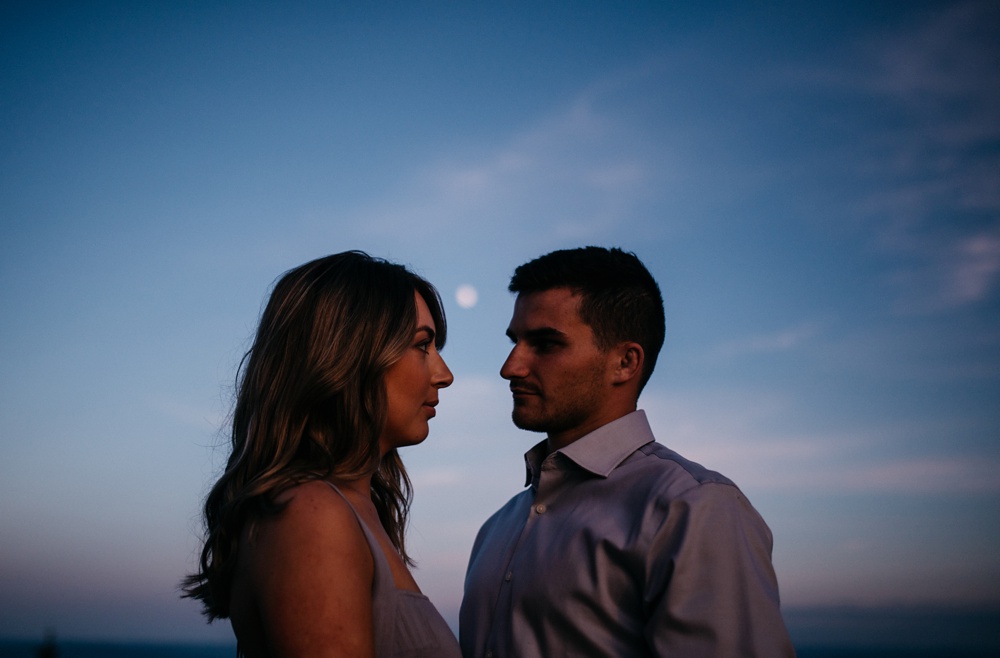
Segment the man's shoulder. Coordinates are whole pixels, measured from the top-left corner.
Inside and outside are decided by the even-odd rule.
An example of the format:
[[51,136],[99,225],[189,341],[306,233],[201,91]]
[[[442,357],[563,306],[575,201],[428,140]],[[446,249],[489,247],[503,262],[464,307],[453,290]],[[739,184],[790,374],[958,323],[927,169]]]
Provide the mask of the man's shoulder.
[[762,528],[765,535],[770,536],[766,524],[736,483],[724,475],[687,458],[661,444],[654,441],[641,447],[622,466],[618,475],[628,481],[635,494],[644,498],[646,504],[665,511],[672,509],[687,509],[690,513],[708,514],[718,519],[750,518]]
[[678,494],[684,491],[710,485],[722,485],[728,487],[736,487],[735,483],[724,475],[684,456],[656,441],[651,441],[638,449],[622,466],[621,476],[633,478],[646,479],[673,493]]

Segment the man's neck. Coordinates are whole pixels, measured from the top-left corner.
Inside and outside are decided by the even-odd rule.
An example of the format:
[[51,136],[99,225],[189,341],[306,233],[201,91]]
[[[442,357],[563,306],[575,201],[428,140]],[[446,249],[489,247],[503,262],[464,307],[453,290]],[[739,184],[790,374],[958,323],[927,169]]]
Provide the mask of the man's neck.
[[621,409],[617,413],[604,416],[587,424],[576,427],[566,431],[547,435],[546,443],[547,455],[566,447],[583,437],[598,429],[635,411],[638,407],[634,404],[629,408]]

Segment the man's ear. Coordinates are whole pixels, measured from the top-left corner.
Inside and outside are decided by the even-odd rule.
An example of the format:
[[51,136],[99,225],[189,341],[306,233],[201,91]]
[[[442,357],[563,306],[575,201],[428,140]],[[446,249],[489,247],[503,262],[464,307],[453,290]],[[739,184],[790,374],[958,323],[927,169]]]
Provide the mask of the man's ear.
[[632,382],[638,383],[641,377],[644,361],[644,353],[642,347],[636,342],[625,342],[613,350],[615,361],[613,365],[612,380],[615,385],[620,385]]

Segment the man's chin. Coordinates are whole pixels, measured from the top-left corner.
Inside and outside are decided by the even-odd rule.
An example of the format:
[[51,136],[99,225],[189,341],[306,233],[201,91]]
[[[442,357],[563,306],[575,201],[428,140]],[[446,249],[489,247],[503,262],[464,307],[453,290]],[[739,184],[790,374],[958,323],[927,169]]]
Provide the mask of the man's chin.
[[512,419],[513,423],[517,428],[528,431],[539,432],[547,432],[547,423],[542,419],[534,418],[527,414],[521,413],[515,408],[512,414]]

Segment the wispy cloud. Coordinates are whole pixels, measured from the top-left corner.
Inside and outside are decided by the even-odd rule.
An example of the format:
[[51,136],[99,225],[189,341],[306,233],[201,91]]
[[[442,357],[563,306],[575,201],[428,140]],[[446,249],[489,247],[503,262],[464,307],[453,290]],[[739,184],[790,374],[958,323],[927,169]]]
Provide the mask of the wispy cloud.
[[957,252],[950,274],[951,284],[951,298],[963,301],[978,301],[987,297],[997,282],[1000,271],[1000,229],[968,237],[955,246]]
[[713,358],[726,359],[755,354],[783,352],[804,347],[819,332],[821,327],[819,323],[810,321],[770,333],[746,337],[726,342],[717,346],[712,352]]
[[[904,314],[939,313],[994,300],[1000,278],[1000,261],[996,245],[1000,231],[1000,119],[1000,4],[976,1],[936,6],[925,12],[915,12],[909,22],[888,30],[882,28],[847,46],[836,64],[798,73],[795,86],[846,93],[853,101],[838,107],[851,131],[868,124],[867,133],[853,133],[841,153],[830,156],[857,177],[850,187],[866,191],[846,204],[849,211],[864,221],[873,238],[874,249],[888,258],[886,282],[895,299],[893,309]],[[849,120],[858,113],[883,118],[877,122]]]
[[968,305],[986,302],[992,299],[1000,286],[1000,216],[996,225],[971,233],[947,237],[915,232],[904,240],[897,240],[894,245],[898,253],[904,254],[906,264],[898,267],[888,280],[897,293],[893,309],[904,314],[919,314],[946,311]]
[[875,464],[857,466],[831,477],[808,478],[812,484],[830,489],[841,488],[856,491],[920,493],[1000,493],[1000,480],[995,476],[1000,469],[1000,460],[942,455],[933,457],[917,458],[902,457]]
[[[870,69],[869,90],[876,94],[885,94],[916,101],[922,98],[967,96],[971,94],[995,98],[1000,91],[996,88],[984,88],[984,83],[997,79],[1000,62],[997,58],[998,50],[995,40],[1000,10],[995,2],[975,0],[940,6],[940,10],[907,28],[869,44],[874,66]],[[994,122],[992,133],[997,129]]]
[[879,234],[882,246],[902,256],[905,263],[891,279],[898,291],[897,310],[908,313],[937,312],[989,300],[1000,277],[1000,152],[994,146],[1000,138],[1000,72],[1000,8],[994,3],[972,2],[947,7],[924,23],[899,34],[879,46],[868,88],[871,94],[893,100],[906,120],[892,139],[891,147],[902,187],[895,204],[889,204],[885,229]]
[[421,225],[436,235],[445,230],[465,241],[488,241],[493,247],[498,236],[481,229],[489,225],[503,226],[505,236],[529,236],[534,245],[567,240],[588,241],[636,222],[635,209],[641,203],[663,192],[663,179],[670,176],[662,150],[650,148],[649,125],[637,125],[623,116],[618,105],[625,98],[641,98],[656,72],[644,64],[595,81],[570,98],[509,134],[496,136],[493,141],[459,152],[430,155],[415,167],[409,179],[382,201],[357,213],[357,224],[382,239],[398,235],[401,226]]
[[[911,426],[885,424],[848,430],[817,427],[807,431],[789,429],[783,419],[797,417],[803,412],[790,395],[716,391],[708,393],[667,396],[661,393],[646,394],[642,401],[660,441],[684,455],[732,478],[738,485],[752,491],[803,491],[839,495],[858,493],[935,494],[987,493],[1000,492],[1000,459],[954,455],[941,440],[941,451],[923,448],[919,456],[898,448],[904,436],[915,442],[920,434]],[[923,433],[935,433],[940,428],[928,428]]]

